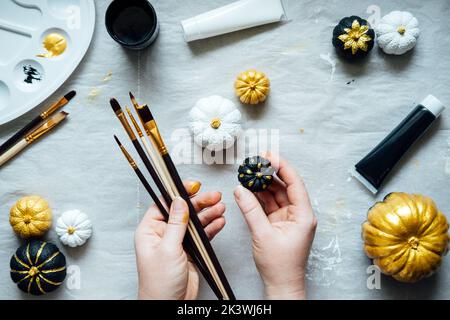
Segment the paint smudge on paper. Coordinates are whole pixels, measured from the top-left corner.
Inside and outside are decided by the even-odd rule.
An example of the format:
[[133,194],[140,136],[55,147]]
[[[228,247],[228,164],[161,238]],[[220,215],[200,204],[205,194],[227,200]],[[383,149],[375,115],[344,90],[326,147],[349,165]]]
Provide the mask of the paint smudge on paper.
[[306,45],[302,43],[300,43],[289,47],[282,51],[281,50],[281,54],[286,55],[297,55],[306,48]]
[[112,75],[113,75],[112,71],[109,71],[104,77],[102,80],[104,82],[108,82],[112,79]]
[[93,87],[90,92],[88,96],[89,101],[90,100],[94,100],[100,95],[101,91],[99,88],[95,87]]
[[328,63],[331,67],[331,73],[330,78],[331,82],[334,78],[334,76],[336,69],[336,61],[332,59],[331,54],[329,53],[327,54],[320,54],[320,58]]
[[309,261],[307,269],[307,274],[306,276],[308,280],[313,281],[316,285],[328,287],[332,285],[336,280],[339,273],[338,267],[342,262],[341,252],[339,244],[339,239],[337,235],[329,242],[329,244],[322,248],[313,248],[310,254]]

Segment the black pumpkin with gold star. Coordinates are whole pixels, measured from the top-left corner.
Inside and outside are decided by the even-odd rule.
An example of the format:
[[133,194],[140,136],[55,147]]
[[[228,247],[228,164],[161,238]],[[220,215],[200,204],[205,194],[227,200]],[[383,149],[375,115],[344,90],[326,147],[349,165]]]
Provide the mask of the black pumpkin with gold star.
[[33,240],[17,249],[16,253],[12,257],[10,263],[10,274],[12,279],[22,291],[26,292],[33,295],[42,295],[55,290],[62,284],[66,276],[66,261],[65,256],[61,253],[56,245],[46,242]]
[[374,30],[372,29],[367,21],[357,16],[351,16],[342,19],[334,29],[332,42],[337,51],[340,55],[348,60],[357,60],[366,56],[367,56],[374,46],[375,34]]
[[244,163],[239,167],[239,171],[238,178],[240,183],[246,188],[253,192],[261,192],[266,190],[270,186],[273,181],[274,170],[271,166],[270,161],[262,157],[258,156],[250,157],[244,160]]

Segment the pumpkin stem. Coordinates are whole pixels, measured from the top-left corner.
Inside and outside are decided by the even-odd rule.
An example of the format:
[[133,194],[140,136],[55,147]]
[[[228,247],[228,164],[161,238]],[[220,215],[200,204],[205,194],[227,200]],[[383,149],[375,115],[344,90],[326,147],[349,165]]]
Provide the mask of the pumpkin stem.
[[69,226],[67,230],[68,234],[71,235],[75,233],[76,229],[74,227],[70,226]]
[[30,277],[33,277],[39,273],[39,269],[37,267],[33,266],[34,267],[30,268],[29,272],[28,272]]
[[29,215],[25,215],[23,218],[24,223],[26,224],[30,224],[32,220],[32,217]]
[[412,249],[417,250],[418,247],[420,243],[419,239],[416,238],[416,237],[412,237],[408,240],[408,244],[410,245]]
[[218,129],[221,125],[221,120],[218,118],[214,118],[212,119],[210,124],[213,129]]
[[398,27],[397,32],[402,35],[404,35],[404,34],[406,31],[406,27],[402,25]]

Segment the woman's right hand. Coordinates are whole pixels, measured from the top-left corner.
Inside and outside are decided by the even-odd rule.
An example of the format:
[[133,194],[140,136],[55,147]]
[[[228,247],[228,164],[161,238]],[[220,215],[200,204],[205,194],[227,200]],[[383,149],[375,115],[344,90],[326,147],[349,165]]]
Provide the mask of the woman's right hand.
[[235,190],[235,199],[244,216],[252,235],[253,243],[253,253],[256,265],[265,284],[266,294],[267,299],[306,299],[306,292],[305,275],[310,249],[314,238],[317,222],[310,203],[307,191],[300,177],[292,166],[284,160],[268,153],[264,156],[271,161],[273,167],[277,170],[279,179],[275,179],[267,191],[255,195],[240,185]]

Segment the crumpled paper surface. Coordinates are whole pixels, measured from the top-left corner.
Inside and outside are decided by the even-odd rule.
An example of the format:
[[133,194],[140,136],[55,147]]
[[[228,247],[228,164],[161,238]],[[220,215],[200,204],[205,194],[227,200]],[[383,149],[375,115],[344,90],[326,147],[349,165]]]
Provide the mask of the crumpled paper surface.
[[[231,2],[227,0],[199,1],[153,0],[161,25],[161,32],[154,46],[141,52],[126,51],[111,40],[104,27],[104,15],[108,1],[97,1],[97,26],[90,50],[72,77],[43,105],[11,123],[0,127],[0,142],[4,140],[25,124],[49,103],[74,88],[79,94],[65,110],[70,113],[69,120],[53,133],[29,148],[0,171],[0,299],[31,299],[16,288],[9,276],[9,259],[22,241],[15,237],[8,221],[9,209],[22,195],[39,194],[50,201],[55,219],[66,210],[79,209],[89,214],[94,226],[94,235],[83,248],[71,249],[63,247],[53,230],[44,238],[57,244],[66,255],[70,267],[67,280],[61,289],[42,299],[134,299],[137,295],[137,279],[133,240],[133,234],[150,200],[115,145],[112,136],[115,132],[132,148],[109,106],[109,98],[114,95],[123,105],[128,104],[128,90],[135,92],[139,100],[150,104],[169,147],[175,146],[170,138],[175,129],[187,128],[187,114],[198,98],[217,93],[235,101],[245,118],[244,129],[279,129],[279,148],[282,155],[294,164],[305,180],[319,222],[307,274],[310,299],[447,299],[450,293],[450,259],[446,258],[439,273],[414,285],[405,285],[383,276],[380,289],[370,290],[367,285],[371,263],[362,250],[360,227],[370,206],[390,192],[397,191],[422,193],[432,197],[443,212],[449,215],[450,159],[449,131],[450,110],[445,111],[440,120],[402,161],[378,195],[373,196],[348,174],[348,170],[395,127],[423,97],[431,93],[450,107],[450,55],[449,19],[450,5],[449,1],[347,1],[287,0],[286,5],[290,21],[256,28],[188,44],[183,39],[178,21]],[[237,297],[244,299],[263,298],[263,287],[252,259],[250,237],[244,221],[233,199],[232,191],[237,183],[237,165],[192,165],[178,165],[182,177],[203,181],[203,190],[221,190],[227,207],[225,230],[212,242]],[[422,33],[415,51],[400,57],[386,56],[376,47],[365,62],[350,65],[336,57],[331,42],[332,28],[342,17],[354,14],[375,20],[379,9],[381,16],[393,10],[409,10],[419,19]],[[252,67],[264,71],[272,81],[272,91],[267,103],[258,107],[240,105],[233,91],[234,78],[238,73]],[[212,292],[203,282],[199,298],[214,299]]]

